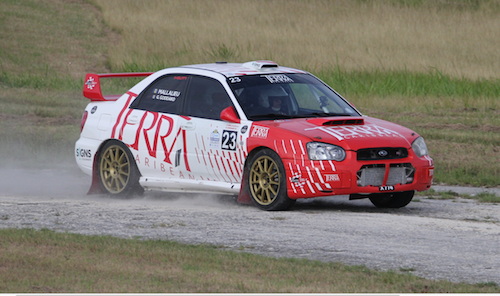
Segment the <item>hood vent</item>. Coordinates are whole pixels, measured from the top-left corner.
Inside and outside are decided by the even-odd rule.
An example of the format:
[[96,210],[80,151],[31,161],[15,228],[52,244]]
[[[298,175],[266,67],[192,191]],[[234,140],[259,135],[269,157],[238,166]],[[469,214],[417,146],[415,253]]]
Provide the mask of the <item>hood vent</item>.
[[307,121],[315,125],[320,126],[331,126],[352,125],[364,125],[364,119],[360,117],[352,117],[346,116],[341,118],[339,117],[335,119],[329,118],[315,118],[307,119]]
[[347,125],[362,125],[364,124],[364,120],[362,119],[347,119],[345,120],[331,120],[327,121],[322,124],[324,126],[330,126]]

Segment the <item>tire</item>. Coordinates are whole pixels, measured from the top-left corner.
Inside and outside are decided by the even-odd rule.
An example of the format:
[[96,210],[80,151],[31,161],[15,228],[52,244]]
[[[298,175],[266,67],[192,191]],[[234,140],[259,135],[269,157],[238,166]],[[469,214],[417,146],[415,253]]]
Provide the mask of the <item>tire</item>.
[[404,207],[410,203],[414,195],[414,191],[407,191],[405,192],[386,193],[382,194],[373,194],[369,196],[369,198],[373,205],[379,208],[399,208]]
[[282,162],[279,156],[273,151],[269,149],[263,149],[256,153],[252,158],[249,165],[250,170],[248,176],[248,182],[250,195],[255,205],[260,209],[270,211],[285,210],[291,207],[295,202],[295,200],[289,198],[287,194],[287,189],[286,176]]
[[116,141],[110,141],[104,145],[99,156],[98,165],[98,173],[100,184],[105,193],[110,195],[127,197],[136,194],[142,194],[144,190],[139,184],[140,175],[135,162],[128,148],[120,142]]

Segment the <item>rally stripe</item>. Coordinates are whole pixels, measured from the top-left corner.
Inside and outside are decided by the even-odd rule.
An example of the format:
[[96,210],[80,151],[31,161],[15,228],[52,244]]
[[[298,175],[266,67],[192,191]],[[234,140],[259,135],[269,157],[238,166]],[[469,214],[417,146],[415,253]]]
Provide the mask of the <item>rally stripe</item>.
[[309,188],[312,193],[313,194],[317,193],[316,192],[312,186],[309,180],[306,181],[306,182]]
[[282,142],[282,146],[284,150],[284,153],[287,154],[288,153],[285,145],[285,141],[283,139]]
[[129,96],[125,104],[119,114],[116,122],[113,128],[111,138],[115,138],[116,129],[120,122],[123,114],[125,112],[126,106],[128,106],[132,98],[137,96],[137,95],[131,92],[127,92],[127,93]]
[[315,168],[316,172],[318,176],[319,182],[321,183],[325,183],[323,178],[322,177],[320,172],[318,168]]

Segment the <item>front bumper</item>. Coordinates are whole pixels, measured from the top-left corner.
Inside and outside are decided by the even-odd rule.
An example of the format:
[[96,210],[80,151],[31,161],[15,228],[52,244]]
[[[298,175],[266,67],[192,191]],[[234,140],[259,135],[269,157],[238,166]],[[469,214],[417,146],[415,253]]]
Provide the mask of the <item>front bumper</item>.
[[364,194],[387,192],[416,191],[423,191],[430,188],[434,173],[433,161],[429,156],[416,159],[399,159],[380,162],[354,161],[343,163],[335,163],[331,161],[305,161],[298,163],[293,160],[284,162],[287,179],[288,196],[293,199],[335,195]]

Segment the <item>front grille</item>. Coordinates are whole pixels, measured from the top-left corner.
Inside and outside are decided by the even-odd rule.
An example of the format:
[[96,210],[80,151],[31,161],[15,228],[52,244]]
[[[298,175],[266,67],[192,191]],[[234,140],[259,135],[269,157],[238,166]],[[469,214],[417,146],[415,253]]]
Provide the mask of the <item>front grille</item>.
[[413,182],[414,174],[415,170],[413,166],[409,163],[402,164],[391,164],[389,167],[389,172],[386,184],[382,184],[385,176],[386,167],[384,164],[368,165],[363,166],[357,173],[357,184],[362,187],[369,186],[391,186],[401,184],[408,184]]
[[404,158],[408,157],[408,150],[405,148],[369,148],[367,149],[361,149],[357,151],[357,160],[370,160],[391,159],[397,159]]

